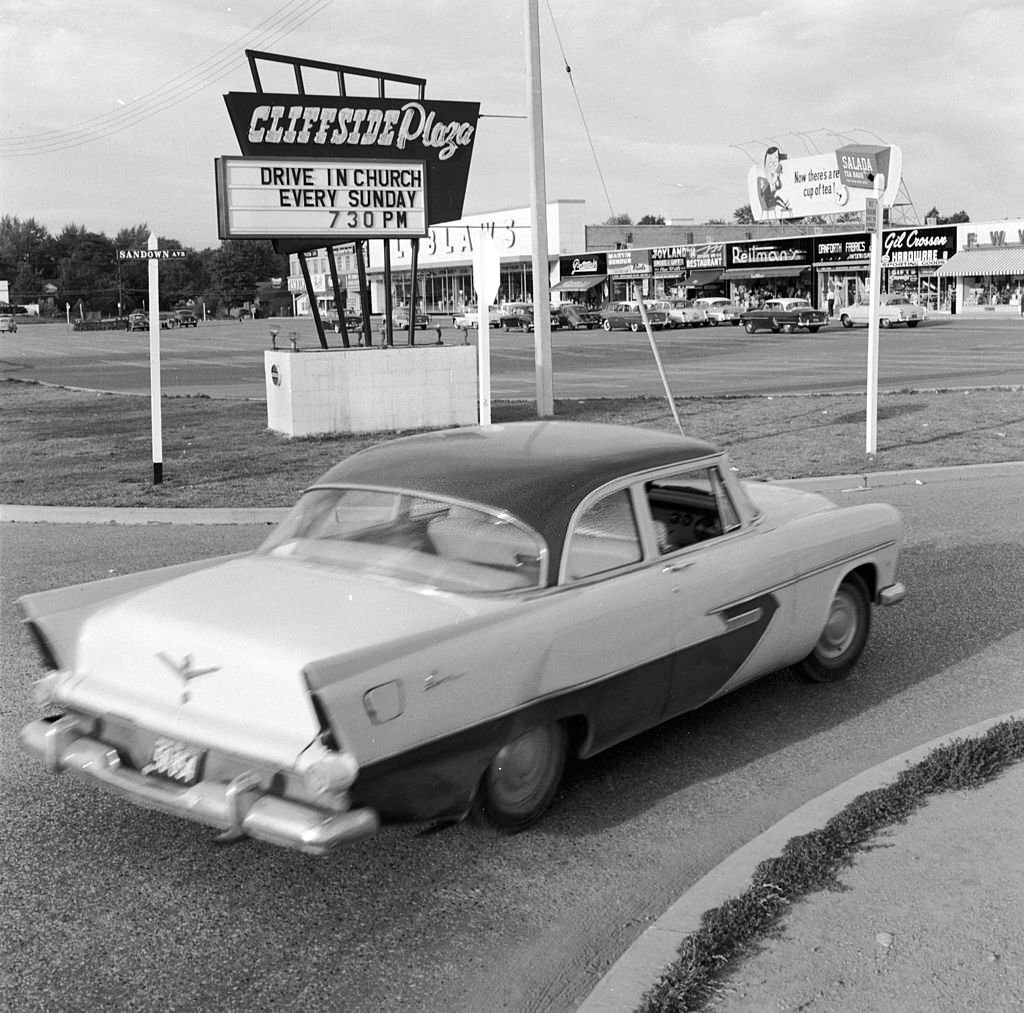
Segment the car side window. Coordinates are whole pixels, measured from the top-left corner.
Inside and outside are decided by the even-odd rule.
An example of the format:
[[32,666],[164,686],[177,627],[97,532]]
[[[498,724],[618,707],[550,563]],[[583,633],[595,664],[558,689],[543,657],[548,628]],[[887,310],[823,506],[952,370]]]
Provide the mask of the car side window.
[[660,553],[667,554],[719,536],[740,526],[740,518],[717,467],[699,469],[645,483],[645,489]]
[[620,490],[596,501],[578,518],[571,533],[566,558],[566,576],[573,581],[637,562],[643,557],[637,524],[628,490]]

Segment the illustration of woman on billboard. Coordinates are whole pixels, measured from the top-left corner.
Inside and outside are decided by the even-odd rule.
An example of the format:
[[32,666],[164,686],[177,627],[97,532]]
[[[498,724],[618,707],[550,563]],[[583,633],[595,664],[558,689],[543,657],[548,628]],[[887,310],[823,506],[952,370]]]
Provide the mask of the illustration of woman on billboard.
[[791,211],[790,205],[780,193],[782,186],[782,169],[781,162],[785,157],[777,146],[772,146],[767,148],[765,153],[763,174],[757,178],[757,191],[761,210],[768,214],[776,214]]

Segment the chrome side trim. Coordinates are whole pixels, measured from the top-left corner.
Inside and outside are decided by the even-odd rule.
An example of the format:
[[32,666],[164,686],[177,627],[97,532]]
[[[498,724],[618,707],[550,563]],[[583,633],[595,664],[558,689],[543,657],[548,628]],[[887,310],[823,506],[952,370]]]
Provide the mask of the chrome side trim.
[[772,594],[795,585],[806,579],[829,571],[838,567],[845,567],[859,560],[867,561],[874,554],[892,547],[897,542],[893,539],[841,557],[837,557],[812,569],[803,571],[787,579],[745,595],[743,597],[708,609],[706,615],[714,615],[763,596]]

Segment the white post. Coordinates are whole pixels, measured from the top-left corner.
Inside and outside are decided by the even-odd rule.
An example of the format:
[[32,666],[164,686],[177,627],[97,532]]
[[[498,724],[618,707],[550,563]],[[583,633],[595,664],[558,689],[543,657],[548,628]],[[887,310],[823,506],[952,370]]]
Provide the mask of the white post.
[[490,337],[489,332],[489,313],[486,298],[478,293],[479,302],[478,309],[478,347],[477,351],[478,373],[479,421],[481,425],[491,425]]
[[543,107],[542,103],[538,0],[525,0],[527,31],[528,98],[531,129],[531,182],[533,233],[532,261],[536,384],[538,416],[550,416],[554,414],[550,322],[550,282],[548,262],[548,246],[543,131]]
[[869,282],[868,344],[866,420],[866,454],[874,456],[877,450],[877,413],[879,334],[879,303],[881,295],[881,265],[884,216],[882,202],[885,186],[885,175],[879,172],[874,179],[875,221],[872,231]]
[[148,263],[149,338],[153,479],[154,484],[162,484],[162,426],[161,403],[160,350],[159,275],[159,262],[155,255],[158,245],[156,234],[151,232],[148,242],[149,257]]

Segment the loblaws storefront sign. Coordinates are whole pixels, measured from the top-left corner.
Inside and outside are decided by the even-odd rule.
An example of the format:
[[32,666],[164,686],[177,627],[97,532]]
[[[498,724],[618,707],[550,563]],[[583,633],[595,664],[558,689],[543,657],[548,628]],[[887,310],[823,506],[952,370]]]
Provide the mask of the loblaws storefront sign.
[[423,163],[426,175],[426,225],[461,219],[479,113],[479,103],[321,95],[262,93],[228,93],[224,98],[242,155],[255,158],[323,159],[348,166],[356,159],[376,163],[386,162]]

